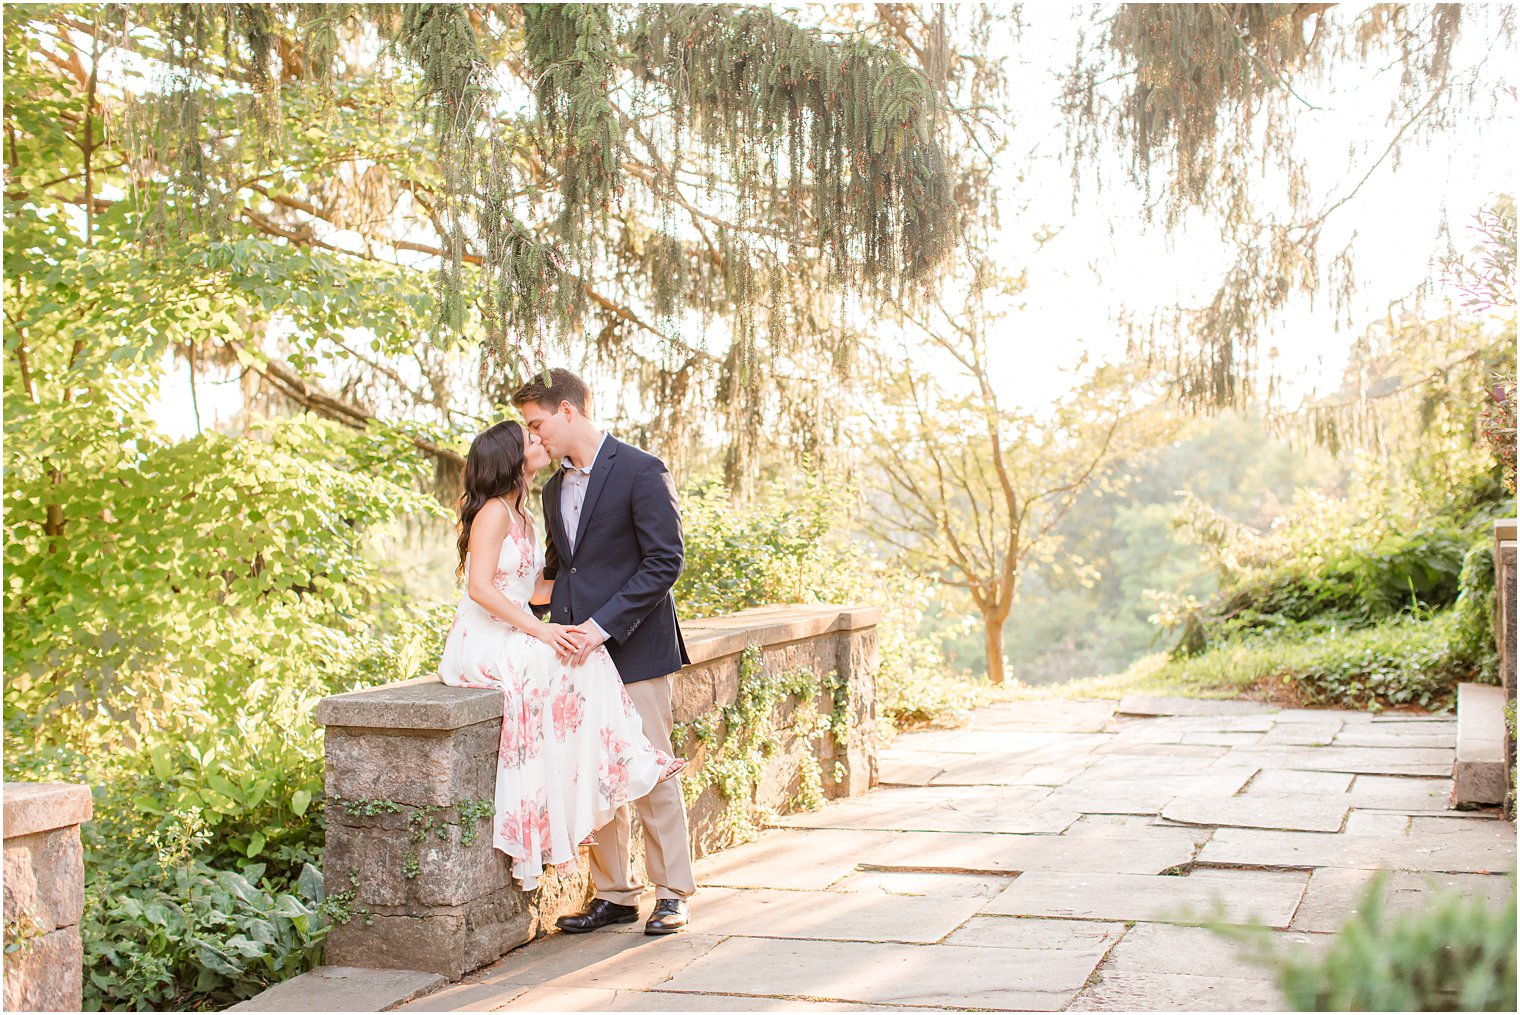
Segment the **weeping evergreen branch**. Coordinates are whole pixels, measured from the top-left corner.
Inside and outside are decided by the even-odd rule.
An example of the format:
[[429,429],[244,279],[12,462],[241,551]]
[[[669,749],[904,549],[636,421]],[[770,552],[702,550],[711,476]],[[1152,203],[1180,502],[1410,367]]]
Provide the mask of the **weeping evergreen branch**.
[[[165,223],[193,211],[196,229],[223,230],[243,215],[239,194],[247,179],[263,177],[279,129],[281,96],[336,90],[336,70],[380,48],[377,68],[422,111],[436,156],[437,186],[427,193],[427,214],[438,235],[435,332],[463,335],[478,314],[495,361],[522,375],[544,360],[550,346],[584,325],[586,280],[627,265],[648,271],[625,279],[658,319],[693,309],[730,318],[739,374],[754,386],[797,317],[786,305],[789,275],[814,271],[839,294],[904,296],[930,288],[967,210],[952,200],[952,175],[936,135],[938,92],[893,49],[858,41],[838,46],[770,11],[727,5],[622,6],[605,4],[436,4],[105,5],[119,45],[157,63],[162,80],[137,101],[139,129],[126,139],[145,180],[166,179],[183,198],[155,208]],[[619,222],[645,213],[661,224],[634,237]],[[694,266],[687,250],[691,228],[701,229],[706,261]],[[726,217],[735,228],[712,228],[713,217]],[[513,74],[525,81],[526,98],[514,91]]]
[[[1337,311],[1349,305],[1356,290],[1349,249],[1322,265],[1317,246],[1327,219],[1354,198],[1368,180],[1414,140],[1496,112],[1497,99],[1481,74],[1482,61],[1460,73],[1451,60],[1463,29],[1493,18],[1495,54],[1514,37],[1513,13],[1455,4],[1380,4],[1352,10],[1328,3],[1250,4],[1122,4],[1099,25],[1099,39],[1082,39],[1063,96],[1074,185],[1087,185],[1097,160],[1117,141],[1128,160],[1128,177],[1146,196],[1145,211],[1171,230],[1181,229],[1191,212],[1205,211],[1238,253],[1209,304],[1163,315],[1147,341],[1171,345],[1153,352],[1177,365],[1179,402],[1192,411],[1245,406],[1262,395],[1257,338],[1296,295],[1313,298],[1325,288]],[[1364,141],[1365,159],[1333,193],[1316,196],[1309,187],[1309,155],[1295,145],[1299,118],[1313,110],[1317,91],[1339,67],[1384,62],[1399,70],[1399,84],[1389,111],[1387,138]],[[1266,376],[1268,395],[1277,378]]]

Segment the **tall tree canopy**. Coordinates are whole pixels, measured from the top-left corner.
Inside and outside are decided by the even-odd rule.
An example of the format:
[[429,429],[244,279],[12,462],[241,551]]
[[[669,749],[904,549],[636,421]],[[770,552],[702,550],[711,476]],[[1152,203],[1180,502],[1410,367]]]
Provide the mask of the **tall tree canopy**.
[[[117,215],[142,250],[170,249],[174,240],[298,248],[325,263],[386,278],[366,295],[395,309],[393,326],[373,339],[378,361],[356,370],[355,342],[338,328],[279,333],[306,355],[337,355],[356,379],[346,417],[429,405],[442,423],[450,407],[437,351],[465,339],[485,346],[479,381],[489,404],[573,337],[632,376],[658,407],[663,428],[681,432],[697,399],[725,406],[735,445],[752,444],[761,426],[820,375],[847,373],[857,333],[839,323],[841,302],[913,301],[935,281],[962,225],[985,195],[958,175],[943,146],[947,60],[932,57],[944,26],[903,13],[887,33],[820,31],[769,10],[728,5],[484,4],[107,4],[12,8],[6,58],[51,96],[43,115],[80,150],[68,174],[47,173],[10,197],[81,208],[87,232],[101,215]],[[299,379],[309,359],[262,362],[274,350],[251,349],[202,351],[259,360],[266,386],[320,411],[334,410]],[[7,117],[12,169],[25,165],[38,140],[25,117]],[[246,324],[260,329],[283,305],[251,315]],[[784,417],[808,430],[808,410]],[[817,432],[798,432],[802,445],[817,445]]]

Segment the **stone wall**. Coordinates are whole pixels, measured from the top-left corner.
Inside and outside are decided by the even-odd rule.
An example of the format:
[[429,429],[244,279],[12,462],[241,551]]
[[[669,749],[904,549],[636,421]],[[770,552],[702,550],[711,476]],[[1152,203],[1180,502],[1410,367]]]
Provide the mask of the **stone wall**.
[[[585,872],[564,880],[548,872],[537,892],[524,894],[511,879],[509,863],[492,846],[487,806],[493,797],[501,717],[499,691],[453,688],[427,678],[325,698],[317,707],[317,721],[326,727],[327,836],[324,871],[328,896],[342,912],[326,943],[327,964],[423,970],[458,977],[551,929],[557,916],[583,906],[590,890]],[[825,798],[860,794],[876,783],[875,702],[878,609],[861,607],[769,607],[682,625],[692,663],[674,677],[674,719],[679,725],[716,727],[717,737],[687,737],[681,749],[693,760],[682,778],[702,784],[702,760],[722,744],[722,709],[739,700],[741,668],[753,678],[811,673],[812,708],[791,697],[774,706],[778,746],[761,764],[754,792],[758,807],[789,812],[809,778]],[[729,804],[719,785],[706,785],[688,808],[694,854],[699,856],[729,843]],[[833,718],[841,736],[793,727],[794,716]]]
[[79,1011],[82,994],[82,945],[78,926],[83,912],[83,858],[79,825],[91,817],[92,801],[88,786],[58,783],[6,783],[3,788],[4,937],[5,951],[3,990],[5,1011]]
[[[1500,676],[1507,700],[1512,706],[1516,699],[1517,608],[1517,522],[1514,518],[1494,522],[1494,550],[1496,589],[1495,634],[1499,652]],[[1515,767],[1515,739],[1506,725],[1504,759],[1505,777],[1512,792]],[[1513,817],[1513,807],[1506,793],[1505,809],[1507,816]]]

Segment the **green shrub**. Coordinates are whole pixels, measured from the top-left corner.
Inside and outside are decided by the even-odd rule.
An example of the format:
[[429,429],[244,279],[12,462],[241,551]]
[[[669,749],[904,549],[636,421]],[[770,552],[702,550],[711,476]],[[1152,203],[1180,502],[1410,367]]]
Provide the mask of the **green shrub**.
[[1277,981],[1293,1011],[1516,1011],[1516,901],[1513,890],[1507,904],[1497,905],[1451,893],[1438,897],[1422,911],[1391,917],[1384,912],[1381,874],[1363,896],[1354,914],[1324,954],[1293,955],[1284,960]]
[[151,1010],[220,1009],[255,995],[268,986],[317,966],[328,926],[320,916],[321,874],[307,866],[294,891],[269,890],[258,886],[265,872],[262,864],[220,870],[194,859],[149,857],[130,864],[118,864],[91,870],[81,931],[85,952],[84,1006],[86,1010]]
[[849,517],[846,493],[809,475],[799,483],[776,482],[748,504],[737,506],[718,482],[694,485],[682,495],[682,509],[686,540],[686,564],[674,593],[683,618],[718,615],[772,603],[863,603],[880,607],[884,613],[878,629],[880,660],[877,682],[878,716],[893,728],[925,724],[977,701],[978,687],[951,674],[937,647],[919,634],[930,591],[928,584],[869,555],[862,546],[837,537]]
[[1432,616],[1396,615],[1370,627],[1345,630],[1319,623],[1290,624],[1274,630],[1241,632],[1215,644],[1197,656],[1166,660],[1153,677],[1184,689],[1203,691],[1226,689],[1272,691],[1307,705],[1335,705],[1362,708],[1373,706],[1417,706],[1435,710],[1449,705],[1458,682],[1472,679],[1481,664],[1460,636],[1462,616],[1457,610],[1447,610]]
[[1495,628],[1496,614],[1496,582],[1492,540],[1485,534],[1471,547],[1464,559],[1460,579],[1461,591],[1454,608],[1458,617],[1453,635],[1453,644],[1460,654],[1474,662],[1475,670],[1472,679],[1486,683],[1499,683],[1499,659]]
[[1431,525],[1410,533],[1388,532],[1367,543],[1354,539],[1322,556],[1291,560],[1260,573],[1248,575],[1226,594],[1218,614],[1234,627],[1271,627],[1287,622],[1333,617],[1345,624],[1368,624],[1409,609],[1439,609],[1455,603],[1461,588],[1460,581],[1467,546],[1460,532],[1446,525]]

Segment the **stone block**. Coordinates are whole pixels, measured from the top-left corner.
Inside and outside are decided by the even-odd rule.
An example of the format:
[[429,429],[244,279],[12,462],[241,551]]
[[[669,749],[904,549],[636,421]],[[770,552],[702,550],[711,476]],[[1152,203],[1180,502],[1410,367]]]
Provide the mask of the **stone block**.
[[[494,763],[487,772],[478,753],[470,751],[470,739],[481,739],[479,734],[464,739],[450,734],[404,735],[330,727],[326,733],[325,787],[328,797],[349,800],[386,800],[413,806],[447,806],[466,799],[491,799],[494,795]],[[499,737],[500,716],[493,723],[482,723],[482,733]]]
[[460,906],[428,909],[415,914],[375,912],[367,916],[357,914],[345,923],[336,924],[327,937],[325,956],[331,964],[386,969],[406,969],[438,973],[453,980],[500,957],[503,953],[530,941],[538,930],[538,918],[525,893],[512,886]]
[[714,688],[715,675],[713,666],[688,667],[678,673],[672,683],[672,710],[674,722],[689,723],[698,717],[712,710],[717,704]]
[[501,717],[501,692],[487,688],[464,688],[449,686],[432,675],[327,697],[317,703],[315,717],[318,724],[329,727],[368,728],[387,731],[408,730],[444,732]]
[[92,799],[89,787],[77,784],[6,782],[3,787],[4,834],[7,839],[83,823],[92,817]]
[[82,946],[77,927],[56,930],[30,940],[15,951],[5,955],[3,997],[5,1011],[80,1011],[82,1004]]
[[4,911],[8,921],[24,913],[38,933],[46,933],[62,927],[72,927],[79,923],[83,909],[83,856],[78,826],[72,826],[4,839]]
[[1459,808],[1502,804],[1507,795],[1509,779],[1505,756],[1505,729],[1504,714],[1507,699],[1503,687],[1464,683],[1458,685],[1456,754],[1452,770],[1454,785],[1452,803]]

